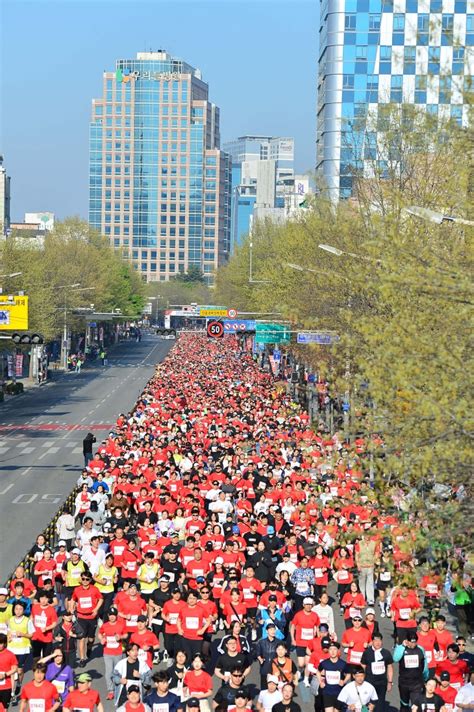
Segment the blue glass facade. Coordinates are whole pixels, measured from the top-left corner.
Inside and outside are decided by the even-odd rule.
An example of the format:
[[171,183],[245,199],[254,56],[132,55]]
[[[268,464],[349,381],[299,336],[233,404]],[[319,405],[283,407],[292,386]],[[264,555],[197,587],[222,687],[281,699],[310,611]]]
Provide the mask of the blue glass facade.
[[137,59],[117,60],[115,72],[104,72],[102,98],[94,100],[90,133],[90,188],[89,219],[92,225],[109,238],[113,246],[122,250],[147,280],[165,280],[192,265],[200,267],[210,282],[217,266],[228,258],[230,239],[230,161],[219,149],[219,109],[208,101],[208,86],[201,80],[200,71],[164,52],[138,53]]
[[317,170],[323,177],[333,199],[344,198],[351,196],[354,168],[361,168],[373,155],[377,136],[366,131],[354,140],[354,125],[359,126],[368,114],[376,119],[382,104],[405,103],[418,105],[425,111],[466,124],[469,115],[465,92],[473,89],[474,58],[473,25],[474,3],[470,0],[370,0],[321,0],[320,41],[317,120]]

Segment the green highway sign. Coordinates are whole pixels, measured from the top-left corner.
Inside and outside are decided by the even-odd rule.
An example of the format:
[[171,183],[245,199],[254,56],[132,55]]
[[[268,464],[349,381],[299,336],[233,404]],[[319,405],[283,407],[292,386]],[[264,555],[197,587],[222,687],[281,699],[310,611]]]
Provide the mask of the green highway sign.
[[280,324],[272,323],[256,323],[255,328],[255,342],[258,343],[278,344],[285,343],[290,343],[291,332],[289,327]]

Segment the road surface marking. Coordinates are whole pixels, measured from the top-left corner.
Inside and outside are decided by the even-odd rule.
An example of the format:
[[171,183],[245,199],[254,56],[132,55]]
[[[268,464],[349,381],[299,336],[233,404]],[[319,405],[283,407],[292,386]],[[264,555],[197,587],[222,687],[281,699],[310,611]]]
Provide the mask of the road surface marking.
[[4,488],[4,490],[0,491],[0,495],[4,495],[6,493],[13,487],[14,483],[11,483],[11,484]]
[[19,453],[21,455],[30,454],[36,449],[33,447],[26,447]]
[[82,447],[76,447],[72,450],[72,454],[78,454],[82,453]]
[[32,467],[31,466],[29,467],[21,473],[21,476],[25,476],[31,471]]

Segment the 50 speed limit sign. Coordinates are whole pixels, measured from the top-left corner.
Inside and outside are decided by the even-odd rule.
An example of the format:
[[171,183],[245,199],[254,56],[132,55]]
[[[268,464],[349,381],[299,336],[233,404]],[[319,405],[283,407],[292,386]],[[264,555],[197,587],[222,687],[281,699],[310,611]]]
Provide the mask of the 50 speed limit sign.
[[224,326],[222,321],[213,320],[215,321],[209,321],[207,325],[207,336],[210,338],[223,338],[224,334]]

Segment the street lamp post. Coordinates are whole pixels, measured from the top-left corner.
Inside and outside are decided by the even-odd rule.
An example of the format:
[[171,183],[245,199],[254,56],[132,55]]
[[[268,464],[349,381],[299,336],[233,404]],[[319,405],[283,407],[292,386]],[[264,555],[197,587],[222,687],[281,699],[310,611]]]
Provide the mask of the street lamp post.
[[439,225],[445,222],[454,223],[469,226],[474,226],[474,221],[446,214],[424,207],[414,205],[403,208],[403,212],[426,221],[429,221]]
[[68,339],[67,310],[67,303],[68,289],[76,292],[81,291],[90,291],[95,289],[95,287],[81,287],[79,282],[68,285],[60,285],[56,288],[66,290],[64,293],[64,308],[63,315],[64,313],[63,326],[63,336],[61,350],[61,362],[65,371],[67,371]]

